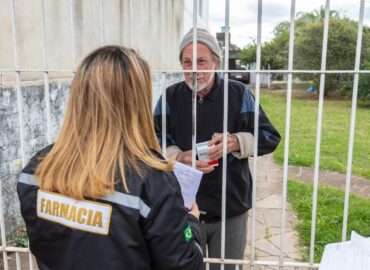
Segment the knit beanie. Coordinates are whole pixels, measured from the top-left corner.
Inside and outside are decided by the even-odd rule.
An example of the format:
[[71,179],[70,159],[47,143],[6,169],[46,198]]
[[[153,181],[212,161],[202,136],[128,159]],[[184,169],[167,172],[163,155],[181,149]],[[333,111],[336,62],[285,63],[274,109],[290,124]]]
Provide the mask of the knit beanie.
[[[210,49],[212,53],[218,57],[220,60],[221,56],[221,52],[217,41],[215,37],[209,32],[205,29],[201,28],[196,28],[197,34],[197,42],[205,45]],[[180,50],[179,58],[181,62],[181,60],[182,54],[185,47],[193,43],[193,27],[183,38],[180,44],[179,50]]]

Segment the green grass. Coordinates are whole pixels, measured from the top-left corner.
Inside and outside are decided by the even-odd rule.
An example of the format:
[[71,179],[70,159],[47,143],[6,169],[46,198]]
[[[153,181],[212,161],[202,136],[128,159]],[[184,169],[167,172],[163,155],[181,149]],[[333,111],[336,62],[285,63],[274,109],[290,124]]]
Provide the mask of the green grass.
[[[324,100],[320,164],[320,168],[327,169],[343,173],[346,172],[347,162],[351,107],[351,101],[347,100]],[[310,98],[293,98],[292,101],[289,156],[289,164],[294,165],[312,167],[314,166],[318,107],[318,100]],[[357,109],[354,146],[352,169],[352,173],[370,179],[370,108],[358,107]],[[275,91],[263,90],[261,93],[261,104],[269,118],[279,131],[282,136],[282,140],[274,155],[277,162],[282,164],[284,160],[284,143],[286,100],[286,95],[285,91]],[[305,90],[293,90],[293,96],[305,95]]]
[[[271,88],[276,89],[287,89],[287,85],[288,85],[286,81],[273,81],[271,84]],[[303,82],[293,83],[292,87],[295,88],[306,89],[310,86],[312,86],[312,82],[308,81],[303,81]]]
[[[344,192],[334,188],[326,187],[319,187],[318,194],[316,227],[314,257],[316,263],[320,261],[325,245],[329,243],[341,242],[342,226],[343,222]],[[313,188],[311,184],[301,183],[294,181],[288,181],[288,199],[300,221],[296,228],[299,234],[300,243],[304,248],[303,261],[308,261],[309,257],[311,230],[312,206],[312,192]],[[347,231],[347,239],[350,239],[350,232],[353,230],[365,237],[370,237],[370,201],[365,199],[360,198],[354,195],[350,195],[350,200],[348,220]]]

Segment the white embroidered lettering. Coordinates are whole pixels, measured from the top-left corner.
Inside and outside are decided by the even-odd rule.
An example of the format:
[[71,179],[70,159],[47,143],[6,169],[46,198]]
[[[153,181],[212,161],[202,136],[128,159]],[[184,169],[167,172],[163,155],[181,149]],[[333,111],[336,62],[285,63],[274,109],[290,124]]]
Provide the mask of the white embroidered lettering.
[[104,204],[85,200],[78,200],[62,195],[41,190],[39,190],[37,197],[37,214],[39,218],[62,224],[69,227],[89,232],[107,235],[108,234],[110,223],[112,207],[108,204]]

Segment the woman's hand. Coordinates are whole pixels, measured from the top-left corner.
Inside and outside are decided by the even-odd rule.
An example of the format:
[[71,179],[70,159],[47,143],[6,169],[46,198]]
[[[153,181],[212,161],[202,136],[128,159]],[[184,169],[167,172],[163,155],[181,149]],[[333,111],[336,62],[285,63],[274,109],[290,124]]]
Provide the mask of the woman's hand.
[[192,207],[190,211],[188,212],[199,220],[200,213],[198,207],[196,203],[194,202]]
[[[182,152],[178,155],[176,161],[183,163],[187,165],[192,166],[192,150],[187,150],[189,151]],[[214,167],[209,165],[208,163],[204,161],[196,160],[196,168],[201,171],[205,174],[212,172],[214,169]]]

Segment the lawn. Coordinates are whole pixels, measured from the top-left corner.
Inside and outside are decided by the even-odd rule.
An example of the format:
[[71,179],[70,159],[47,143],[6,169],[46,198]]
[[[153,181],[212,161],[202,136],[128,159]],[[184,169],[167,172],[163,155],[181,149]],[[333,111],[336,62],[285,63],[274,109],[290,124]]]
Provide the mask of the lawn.
[[[320,261],[325,245],[329,243],[341,242],[342,225],[343,219],[344,197],[344,192],[334,188],[321,186],[318,191],[316,229],[315,240],[315,263]],[[288,181],[288,199],[299,219],[299,223],[296,228],[299,233],[300,243],[304,248],[303,260],[308,262],[309,256],[311,232],[312,190],[313,188],[311,184],[301,183],[294,181]],[[366,237],[370,237],[370,201],[350,194],[350,200],[348,220],[347,231],[347,239],[349,239],[351,230],[355,231],[361,235]]]
[[[327,169],[339,172],[345,173],[347,165],[348,148],[351,106],[351,100],[325,100],[324,104],[320,163],[320,168]],[[307,98],[307,94],[305,90],[293,90],[291,118],[289,160],[290,165],[313,167],[314,166],[318,109],[318,100],[315,98]],[[370,179],[370,109],[365,107],[358,107],[357,110],[354,147],[352,167],[352,173]],[[284,144],[286,100],[286,91],[280,90],[267,90],[263,89],[261,92],[261,104],[269,118],[279,131],[283,137],[279,146],[274,155],[275,159],[279,164],[283,164],[284,158]]]

